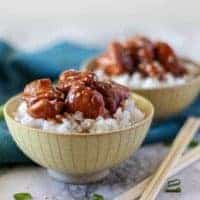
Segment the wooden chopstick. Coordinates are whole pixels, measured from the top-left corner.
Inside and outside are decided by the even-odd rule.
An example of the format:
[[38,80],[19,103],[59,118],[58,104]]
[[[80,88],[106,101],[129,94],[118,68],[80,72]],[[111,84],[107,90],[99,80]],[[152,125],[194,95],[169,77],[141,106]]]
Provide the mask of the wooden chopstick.
[[182,154],[188,145],[190,141],[191,140],[198,129],[200,124],[200,120],[195,118],[189,118],[181,129],[174,142],[169,152],[166,157],[162,162],[160,166],[145,189],[140,199],[141,200],[154,200],[165,182],[168,176],[170,171],[174,168],[177,163],[182,155]]
[[[193,149],[188,151],[185,155],[182,156],[175,168],[171,171],[170,172],[168,177],[172,176],[176,174],[190,165],[200,159],[200,146],[198,146]],[[115,198],[115,200],[134,200],[140,197],[142,193],[143,193],[145,188],[149,183],[153,176],[150,176],[132,188],[125,192]]]

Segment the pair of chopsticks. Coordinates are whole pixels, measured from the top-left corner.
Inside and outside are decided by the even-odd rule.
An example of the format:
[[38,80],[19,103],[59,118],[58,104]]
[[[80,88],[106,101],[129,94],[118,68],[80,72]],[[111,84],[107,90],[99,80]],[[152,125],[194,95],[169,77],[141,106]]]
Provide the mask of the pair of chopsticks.
[[192,150],[191,150],[184,155],[183,154],[188,145],[200,126],[200,119],[196,118],[189,118],[181,129],[176,138],[172,146],[167,155],[157,170],[155,174],[147,178],[133,188],[122,194],[116,198],[114,199],[117,200],[133,200],[140,197],[140,200],[155,200],[159,192],[163,185],[166,181],[168,177],[173,175],[180,171],[199,159],[200,159],[200,146],[197,147]]

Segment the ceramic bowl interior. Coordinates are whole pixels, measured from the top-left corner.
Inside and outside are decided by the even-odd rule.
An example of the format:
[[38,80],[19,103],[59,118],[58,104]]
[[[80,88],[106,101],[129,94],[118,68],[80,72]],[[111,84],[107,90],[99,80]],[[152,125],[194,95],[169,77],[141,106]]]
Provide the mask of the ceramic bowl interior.
[[11,98],[6,104],[4,110],[5,117],[8,127],[13,138],[21,150],[30,158],[37,163],[46,168],[60,172],[78,176],[99,172],[100,172],[116,165],[126,159],[136,151],[144,140],[152,120],[154,109],[151,103],[147,100],[139,95],[133,94],[133,98],[136,104],[145,114],[145,118],[139,122],[136,123],[132,126],[126,129],[97,134],[93,133],[83,133],[61,134],[48,132],[38,129],[25,126],[14,120],[14,114],[20,102],[19,96]]
[[[200,91],[200,65],[197,63],[188,59],[182,58],[181,60],[183,64],[187,65],[189,67],[190,71],[194,76],[194,78],[186,83],[181,85],[169,86],[157,88],[150,88],[146,89],[140,88],[132,88],[131,87],[132,91],[145,97],[151,101],[155,108],[155,119],[159,120],[162,119],[172,116],[182,111],[190,105],[198,95]],[[83,66],[83,70],[87,70],[92,71],[95,69],[96,65],[96,58],[92,59],[84,65]]]

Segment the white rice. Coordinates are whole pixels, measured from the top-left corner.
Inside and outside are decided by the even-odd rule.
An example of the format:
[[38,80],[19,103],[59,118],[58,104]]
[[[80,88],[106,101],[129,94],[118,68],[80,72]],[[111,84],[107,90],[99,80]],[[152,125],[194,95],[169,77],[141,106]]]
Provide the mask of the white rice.
[[37,119],[30,116],[27,111],[27,106],[25,102],[22,102],[19,106],[15,115],[15,120],[21,123],[21,124],[51,132],[56,133],[61,133],[65,134],[74,133],[78,132],[99,133],[126,128],[143,119],[145,114],[137,108],[132,98],[130,97],[125,101],[123,106],[118,108],[116,112],[113,116],[113,118],[109,118],[105,119],[103,117],[99,117],[96,119],[87,119],[83,118],[82,112],[77,112],[74,114],[69,114],[66,118],[62,120],[62,123],[58,123],[50,121],[43,119]]
[[[162,81],[157,78],[147,77],[144,78],[139,72],[136,72],[131,75],[127,74],[124,74],[116,76],[111,76],[110,79],[120,84],[127,86],[131,88],[156,88],[160,87],[169,86],[180,85],[185,83],[192,78],[190,77],[192,76],[186,75],[182,77],[176,77],[172,75],[174,74],[168,73],[165,75],[165,79],[163,80]],[[95,73],[100,79],[108,79],[108,78],[102,70],[96,70]]]

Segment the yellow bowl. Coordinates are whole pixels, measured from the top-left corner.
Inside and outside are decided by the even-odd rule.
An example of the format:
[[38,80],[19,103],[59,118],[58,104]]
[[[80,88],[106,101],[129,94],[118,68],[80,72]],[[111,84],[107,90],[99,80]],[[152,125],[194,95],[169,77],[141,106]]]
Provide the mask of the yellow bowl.
[[[181,85],[169,86],[157,88],[150,88],[146,89],[140,88],[131,88],[133,92],[137,93],[143,96],[151,101],[155,108],[155,119],[162,119],[171,116],[180,112],[190,105],[198,95],[200,90],[200,65],[188,59],[181,59],[184,64],[188,65],[192,65],[194,69],[195,76],[192,80],[187,82],[187,83]],[[96,65],[96,61],[95,58],[88,62],[83,66],[83,70],[86,70],[93,71]]]
[[58,179],[63,180],[68,182],[79,183],[93,182],[102,178],[108,174],[108,169],[125,160],[137,150],[143,141],[146,135],[152,120],[154,109],[151,103],[147,100],[139,95],[133,94],[133,98],[136,104],[145,114],[145,118],[132,126],[126,129],[95,134],[96,133],[81,133],[63,134],[53,133],[30,127],[24,125],[14,120],[14,114],[20,102],[19,96],[13,97],[7,102],[4,108],[4,114],[8,127],[13,138],[21,150],[31,159],[40,165],[48,169],[49,169],[50,175]]

